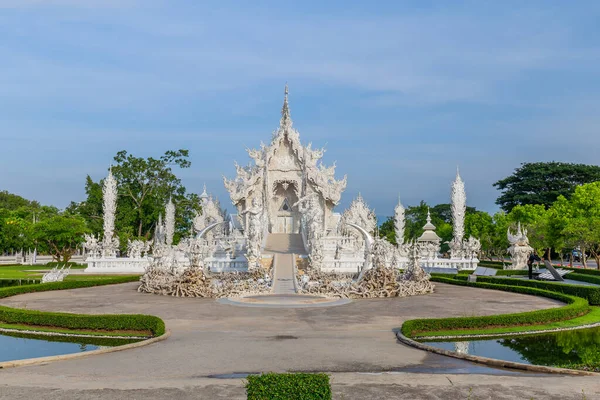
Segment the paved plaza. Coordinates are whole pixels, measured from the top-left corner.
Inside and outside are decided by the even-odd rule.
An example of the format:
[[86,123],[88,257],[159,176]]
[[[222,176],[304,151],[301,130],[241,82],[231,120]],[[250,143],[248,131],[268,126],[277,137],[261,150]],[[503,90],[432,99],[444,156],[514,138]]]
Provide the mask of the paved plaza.
[[464,316],[495,314],[556,307],[561,304],[548,299],[510,293],[437,284],[435,294],[406,298],[359,300],[343,305],[324,308],[253,308],[219,304],[213,299],[176,298],[136,293],[136,283],[52,292],[32,293],[2,300],[2,305],[42,310],[84,313],[143,313],[156,315],[164,319],[172,334],[168,340],[142,348],[37,366],[14,368],[0,371],[0,398],[16,398],[73,399],[82,397],[104,399],[164,398],[172,396],[185,399],[246,398],[240,374],[274,371],[323,371],[331,373],[335,398],[346,399],[384,398],[389,399],[467,399],[470,387],[479,398],[509,398],[580,399],[582,389],[590,400],[600,395],[597,378],[543,376],[495,370],[427,353],[397,343],[393,332],[404,320],[421,317]]

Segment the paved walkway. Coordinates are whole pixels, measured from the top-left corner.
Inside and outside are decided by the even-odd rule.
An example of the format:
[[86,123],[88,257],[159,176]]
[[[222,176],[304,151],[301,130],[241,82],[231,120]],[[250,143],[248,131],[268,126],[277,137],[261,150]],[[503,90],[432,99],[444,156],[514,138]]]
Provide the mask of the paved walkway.
[[294,274],[294,266],[295,258],[293,254],[274,254],[274,265],[275,269],[274,274],[273,294],[281,294],[288,295],[296,293]]
[[[565,377],[498,376],[496,371],[420,351],[397,343],[393,332],[406,318],[484,315],[539,309],[558,306],[553,300],[511,293],[438,284],[434,294],[404,298],[358,300],[349,304],[326,308],[278,309],[241,307],[222,305],[211,299],[178,298],[136,293],[136,283],[22,295],[0,300],[3,305],[42,310],[82,313],[143,313],[156,315],[164,319],[172,334],[168,340],[138,349],[36,366],[0,370],[0,399],[161,399],[170,397],[181,399],[244,399],[243,379],[218,379],[237,373],[276,371],[325,371],[331,373],[336,399],[582,399],[582,389],[588,400],[600,398],[600,385],[595,377]],[[483,373],[486,375],[459,375],[466,371]]]

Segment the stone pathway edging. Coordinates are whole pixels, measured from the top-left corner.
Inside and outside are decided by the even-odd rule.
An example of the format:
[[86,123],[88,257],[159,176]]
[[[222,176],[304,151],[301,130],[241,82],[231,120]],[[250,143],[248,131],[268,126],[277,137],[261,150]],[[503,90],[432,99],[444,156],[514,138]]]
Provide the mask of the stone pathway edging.
[[21,333],[27,335],[50,336],[70,337],[79,338],[90,338],[113,339],[128,339],[143,340],[150,338],[146,336],[122,336],[100,335],[78,334],[74,334],[58,332],[38,331],[33,330],[2,328],[0,328],[0,332],[15,333]]
[[490,366],[528,371],[532,372],[583,376],[600,376],[600,373],[562,368],[534,365],[507,361],[459,353],[441,349],[418,342],[403,335],[400,330],[396,330],[396,336],[398,341],[406,345],[422,350],[451,357],[465,360]]
[[62,355],[43,357],[25,359],[1,362],[0,363],[0,369],[12,368],[15,367],[33,365],[45,364],[50,362],[82,358],[91,356],[116,352],[142,347],[165,340],[172,334],[168,329],[163,335],[149,339],[134,343],[86,352],[68,354]]
[[540,334],[557,332],[568,331],[591,328],[600,327],[600,322],[597,323],[589,324],[572,327],[560,328],[556,328],[544,330],[537,330],[517,332],[509,332],[493,334],[482,334],[460,335],[434,336],[418,336],[414,339],[433,340],[460,339],[487,338],[495,337],[516,336],[534,334]]

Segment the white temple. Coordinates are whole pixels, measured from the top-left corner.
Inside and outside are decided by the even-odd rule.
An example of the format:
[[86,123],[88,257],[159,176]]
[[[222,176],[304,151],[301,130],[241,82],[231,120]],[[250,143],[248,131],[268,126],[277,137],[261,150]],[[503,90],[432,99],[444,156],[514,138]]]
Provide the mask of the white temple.
[[[376,237],[377,222],[375,214],[360,194],[341,215],[334,211],[346,187],[346,177],[340,180],[335,179],[335,165],[327,167],[320,162],[325,149],[312,149],[310,142],[306,147],[301,144],[298,131],[293,128],[288,101],[288,89],[286,85],[279,127],[273,132],[270,144],[261,144],[259,149],[247,150],[252,161],[246,168],[236,164],[237,176],[232,179],[223,179],[237,213],[226,219],[218,201],[206,192],[206,187],[201,195],[202,211],[194,219],[192,236],[182,239],[178,245],[173,245],[175,226],[175,207],[171,199],[166,206],[164,225],[161,218],[157,226],[150,257],[150,244],[140,241],[129,242],[128,257],[116,258],[117,241],[113,236],[117,186],[111,173],[105,182],[104,203],[105,230],[102,244],[92,237],[86,237],[86,248],[89,252],[89,272],[143,272],[150,263],[171,268],[199,266],[214,272],[249,271],[263,266],[273,253],[291,253],[307,258],[309,267],[324,272],[362,274],[380,262],[390,267],[404,269],[409,263],[409,244],[404,241],[404,208],[400,202],[395,209],[394,221],[397,240],[397,247]],[[464,240],[464,223],[466,200],[463,181],[457,171],[456,179],[452,185],[452,209],[454,237],[450,244],[452,257],[446,260],[439,256],[441,242],[429,215],[422,236],[416,240],[421,266],[432,269],[461,270],[475,270],[480,243],[475,239]],[[288,249],[268,249],[267,242],[301,243]]]

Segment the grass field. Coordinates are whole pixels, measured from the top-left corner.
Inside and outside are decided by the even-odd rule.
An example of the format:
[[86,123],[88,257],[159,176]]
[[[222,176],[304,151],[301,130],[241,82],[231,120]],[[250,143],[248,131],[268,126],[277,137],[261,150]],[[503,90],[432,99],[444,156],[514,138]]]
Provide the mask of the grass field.
[[[42,265],[33,266],[29,265],[7,265],[5,266],[0,266],[0,279],[41,279],[43,273],[52,269]],[[84,280],[100,280],[110,278],[116,276],[125,276],[123,275],[96,275],[70,274],[64,279],[68,281],[75,280],[81,281]],[[87,267],[82,265],[83,266],[72,266],[70,270],[82,270]]]
[[520,326],[501,327],[486,329],[471,329],[430,331],[417,334],[415,338],[423,338],[435,336],[449,336],[472,335],[487,335],[492,336],[505,333],[521,333],[525,334],[531,331],[536,331],[574,328],[580,326],[594,324],[600,322],[600,307],[591,307],[591,311],[585,315],[571,319],[544,324]]

